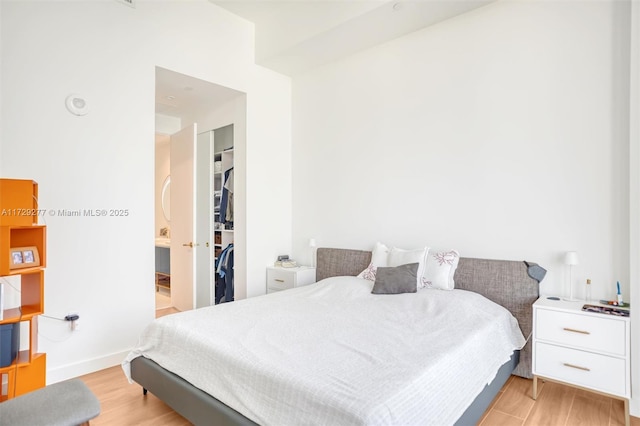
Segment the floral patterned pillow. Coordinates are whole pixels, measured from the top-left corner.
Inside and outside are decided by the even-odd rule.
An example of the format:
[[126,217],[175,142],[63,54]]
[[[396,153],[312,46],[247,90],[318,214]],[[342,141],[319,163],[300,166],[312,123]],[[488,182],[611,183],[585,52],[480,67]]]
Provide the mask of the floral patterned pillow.
[[357,275],[358,278],[363,278],[370,281],[375,282],[376,276],[377,267],[387,267],[387,260],[390,249],[383,243],[377,242],[372,252],[372,256],[371,261],[367,268]]
[[459,262],[459,253],[455,250],[448,250],[446,251],[431,251],[428,253],[426,265],[419,288],[430,288],[435,289],[450,290],[454,289],[454,274]]
[[359,274],[357,276],[358,278],[362,278],[370,281],[375,282],[376,278],[377,267],[372,264],[374,263],[370,263],[368,267]]

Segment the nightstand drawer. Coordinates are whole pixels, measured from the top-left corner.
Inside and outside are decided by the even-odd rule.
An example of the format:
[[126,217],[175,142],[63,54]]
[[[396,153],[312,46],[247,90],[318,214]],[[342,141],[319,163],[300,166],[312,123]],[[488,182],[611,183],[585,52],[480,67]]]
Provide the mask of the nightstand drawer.
[[535,349],[536,353],[533,370],[535,375],[546,377],[611,394],[627,397],[625,378],[627,376],[625,360],[613,357],[537,342]]
[[316,272],[315,268],[306,266],[300,266],[298,267],[285,268],[281,267],[267,267],[267,293],[294,288],[314,283],[316,276]]
[[535,329],[537,334],[534,338],[563,345],[623,356],[627,356],[626,337],[626,322],[609,318],[603,315],[599,317],[541,309],[537,309]]
[[295,287],[295,274],[285,270],[272,269],[268,271],[267,278],[267,287],[271,289],[277,290],[281,290],[290,289]]

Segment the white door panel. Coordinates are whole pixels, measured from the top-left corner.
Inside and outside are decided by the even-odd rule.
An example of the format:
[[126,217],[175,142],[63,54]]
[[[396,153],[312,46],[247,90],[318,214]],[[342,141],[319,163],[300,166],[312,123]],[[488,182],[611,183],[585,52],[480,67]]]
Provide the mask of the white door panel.
[[195,178],[194,159],[196,140],[197,124],[192,124],[171,136],[170,149],[170,169],[172,190],[171,199],[171,255],[170,259],[171,275],[171,301],[173,306],[180,311],[190,310],[194,308],[194,273],[195,269],[194,256],[194,251],[197,247],[194,232],[194,182]]
[[195,208],[195,227],[194,234],[198,245],[195,251],[195,263],[194,267],[195,273],[195,307],[198,308],[214,304],[211,284],[213,267],[211,232],[213,217],[211,213],[212,184],[211,167],[213,132],[209,131],[197,136],[197,140],[195,160]]

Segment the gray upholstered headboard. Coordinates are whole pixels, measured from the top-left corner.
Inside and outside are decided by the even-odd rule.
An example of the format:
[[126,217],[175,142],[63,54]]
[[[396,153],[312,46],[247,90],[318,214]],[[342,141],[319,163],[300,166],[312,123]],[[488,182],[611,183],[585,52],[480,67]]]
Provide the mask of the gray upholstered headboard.
[[[525,262],[516,261],[480,259],[461,257],[454,278],[456,288],[476,292],[503,306],[511,312],[518,321],[523,334],[528,340],[520,355],[520,362],[513,374],[531,379],[531,343],[529,338],[532,330],[532,306],[539,296],[539,282],[528,275]],[[325,248],[318,248],[317,253],[317,267],[316,276],[318,281],[333,276],[353,276],[357,275],[368,266],[371,260],[371,251]]]

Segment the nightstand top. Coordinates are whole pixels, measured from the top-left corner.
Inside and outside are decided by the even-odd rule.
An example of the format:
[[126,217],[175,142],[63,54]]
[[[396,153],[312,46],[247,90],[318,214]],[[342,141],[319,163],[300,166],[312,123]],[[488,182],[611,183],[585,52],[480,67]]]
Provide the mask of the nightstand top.
[[587,315],[594,315],[598,317],[626,320],[628,321],[630,317],[625,317],[600,313],[582,311],[582,307],[586,304],[601,306],[615,307],[602,304],[596,301],[589,302],[582,300],[571,301],[561,300],[549,300],[546,296],[542,296],[534,303],[534,307],[574,313],[578,312]]
[[268,266],[267,269],[283,270],[288,271],[298,271],[314,269],[316,268],[311,266],[299,265],[301,266],[291,267],[272,266]]

